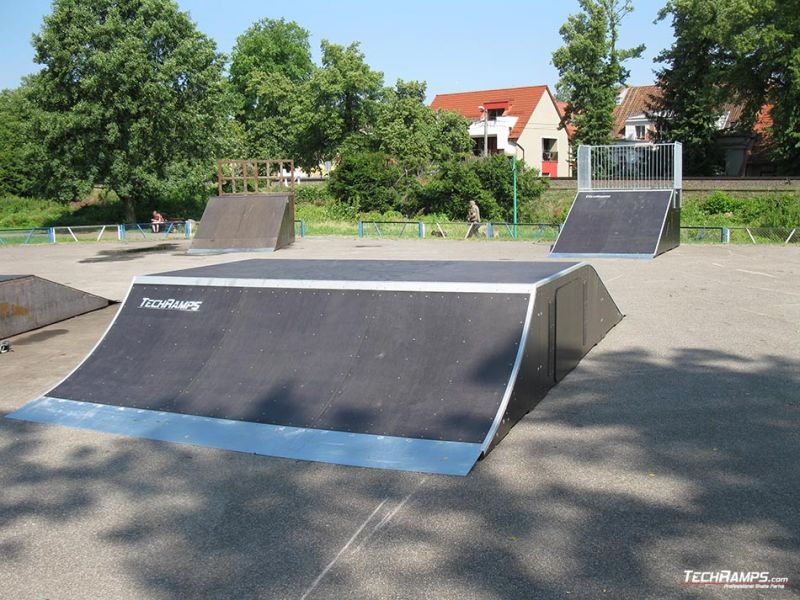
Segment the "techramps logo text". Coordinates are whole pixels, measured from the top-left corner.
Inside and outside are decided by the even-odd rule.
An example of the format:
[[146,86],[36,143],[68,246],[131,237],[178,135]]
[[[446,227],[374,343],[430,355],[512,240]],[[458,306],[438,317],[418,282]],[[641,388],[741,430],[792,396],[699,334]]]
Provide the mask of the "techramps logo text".
[[741,571],[722,570],[718,571],[704,571],[684,570],[684,578],[682,584],[687,585],[718,585],[728,589],[786,589],[790,587],[788,577],[772,577],[769,572]]
[[156,299],[144,297],[137,308],[142,309],[169,310],[173,310],[189,312],[195,312],[199,311],[203,301],[195,300],[180,300],[172,298],[164,299]]

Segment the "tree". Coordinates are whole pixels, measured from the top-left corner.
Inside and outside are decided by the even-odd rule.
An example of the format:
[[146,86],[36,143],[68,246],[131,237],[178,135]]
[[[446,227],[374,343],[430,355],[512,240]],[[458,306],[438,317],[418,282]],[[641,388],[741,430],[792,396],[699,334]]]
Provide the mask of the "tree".
[[737,98],[745,103],[745,125],[750,126],[763,106],[769,105],[772,124],[770,131],[772,150],[781,170],[786,173],[800,174],[800,0],[730,0],[720,6],[720,57],[725,81]]
[[184,178],[187,189],[197,189],[199,165],[209,163],[225,124],[226,110],[222,76],[223,60],[212,41],[197,31],[189,16],[169,0],[54,0],[52,14],[46,17],[40,34],[34,36],[35,60],[44,68],[31,79],[31,97],[42,113],[34,125],[48,151],[47,193],[63,200],[71,200],[97,182],[113,189],[124,203],[127,220],[134,221],[136,205],[145,200],[160,199],[167,177],[173,190]]
[[672,17],[676,40],[672,47],[663,53],[666,98],[663,110],[671,111],[677,127],[689,139],[689,148],[696,147],[695,153],[700,156],[710,137],[708,120],[718,116],[723,103],[736,103],[745,106],[738,126],[740,130],[750,132],[760,111],[766,106],[772,121],[769,145],[782,172],[800,174],[800,0],[671,0],[661,13],[660,18]]
[[659,21],[671,15],[674,38],[672,46],[659,54],[654,61],[665,64],[656,74],[661,94],[651,100],[650,110],[656,125],[656,140],[666,142],[679,141],[683,144],[684,170],[687,175],[713,175],[718,172],[723,162],[723,157],[717,141],[719,134],[717,123],[727,93],[721,84],[720,59],[716,37],[718,33],[717,23],[718,3],[713,0],[672,0],[659,14]]
[[609,144],[613,127],[613,113],[618,87],[624,84],[630,74],[623,64],[626,60],[639,57],[645,49],[644,44],[630,49],[617,49],[619,30],[622,19],[634,9],[630,0],[578,0],[583,12],[571,15],[559,30],[565,44],[553,53],[552,62],[559,72],[560,78],[557,87],[560,97],[568,98],[562,125],[570,124],[575,127],[574,147],[583,144]]
[[536,169],[526,168],[523,161],[500,153],[474,160],[470,165],[481,183],[481,187],[492,196],[497,206],[490,217],[510,222],[513,217],[513,182],[512,161],[516,160],[517,184],[517,203],[520,210],[525,205],[533,203],[547,189],[548,185],[540,176]]
[[298,143],[294,154],[302,167],[314,169],[322,162],[336,159],[342,146],[350,136],[362,134],[374,125],[376,106],[383,92],[383,73],[372,70],[366,62],[357,42],[345,47],[323,40],[321,44],[322,56],[322,65],[303,87],[297,103],[292,108],[290,121],[291,135]]
[[383,212],[397,209],[400,197],[395,185],[402,176],[401,170],[388,156],[380,152],[356,151],[344,155],[338,167],[332,172],[328,184],[328,191],[342,203],[353,207],[357,211],[372,212],[370,211]]
[[238,37],[232,53],[230,72],[230,82],[239,104],[237,112],[239,120],[245,127],[249,157],[268,158],[285,158],[291,156],[296,144],[289,134],[292,107],[298,103],[304,86],[312,77],[316,68],[312,60],[309,41],[309,32],[293,21],[262,19],[254,24]]
[[42,150],[31,133],[31,122],[34,117],[35,107],[30,103],[28,87],[24,84],[20,88],[0,91],[0,196],[12,194],[17,195],[29,195],[35,188],[36,168],[45,161]]

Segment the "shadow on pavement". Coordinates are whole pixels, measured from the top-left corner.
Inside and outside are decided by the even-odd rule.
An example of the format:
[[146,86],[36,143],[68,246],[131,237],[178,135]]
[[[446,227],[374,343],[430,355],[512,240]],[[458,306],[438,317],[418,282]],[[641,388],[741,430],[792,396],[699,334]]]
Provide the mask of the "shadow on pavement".
[[[32,540],[19,532],[59,524],[84,524],[70,541],[85,569],[98,547],[119,558],[116,567],[150,597],[167,598],[572,598],[731,597],[722,586],[682,586],[683,570],[753,570],[794,578],[800,571],[800,402],[800,365],[775,355],[749,360],[736,355],[686,348],[667,358],[640,352],[599,353],[560,383],[467,478],[433,476],[308,463],[94,434],[95,445],[60,436],[64,452],[59,461],[42,459],[47,427],[6,420],[0,425],[10,433],[0,451],[0,555],[9,570],[25,560],[42,560]],[[54,564],[63,559],[56,553],[45,558]]]

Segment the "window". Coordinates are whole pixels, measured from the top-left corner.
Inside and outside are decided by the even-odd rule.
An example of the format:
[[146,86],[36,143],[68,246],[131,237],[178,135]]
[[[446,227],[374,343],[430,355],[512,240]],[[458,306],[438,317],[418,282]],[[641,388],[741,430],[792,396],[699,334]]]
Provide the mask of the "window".
[[542,161],[558,161],[557,143],[557,139],[547,138],[542,138]]
[[644,140],[646,137],[646,126],[644,125],[636,125],[635,128],[635,139],[640,140]]
[[488,109],[488,119],[491,120],[497,119],[498,117],[503,116],[504,110],[503,108],[499,108],[495,109],[494,108],[492,109]]

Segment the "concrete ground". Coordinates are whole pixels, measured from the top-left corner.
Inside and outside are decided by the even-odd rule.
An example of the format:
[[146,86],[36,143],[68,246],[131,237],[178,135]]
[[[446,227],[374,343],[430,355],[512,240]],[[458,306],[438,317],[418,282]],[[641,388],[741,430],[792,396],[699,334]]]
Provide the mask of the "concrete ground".
[[[627,317],[465,478],[361,469],[256,456],[0,419],[0,597],[17,599],[340,598],[797,598],[800,579],[800,250],[795,247],[714,246],[684,246],[652,261],[591,260]],[[122,299],[132,276],[255,256],[186,257],[184,244],[86,244],[0,248],[0,273],[32,273],[115,299]],[[0,414],[11,412],[50,388],[76,366],[102,334],[117,308],[113,307],[12,338],[14,352],[0,355]],[[277,258],[344,258],[544,260],[548,246],[520,242],[402,241],[307,238],[273,255]],[[731,590],[719,585],[683,585],[686,571],[766,571],[797,586],[790,590]]]

